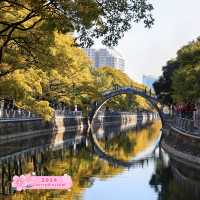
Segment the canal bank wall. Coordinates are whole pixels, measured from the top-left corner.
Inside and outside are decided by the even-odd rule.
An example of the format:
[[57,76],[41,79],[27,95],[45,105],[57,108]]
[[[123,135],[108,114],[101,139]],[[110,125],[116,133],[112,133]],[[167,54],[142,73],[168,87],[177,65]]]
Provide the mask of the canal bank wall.
[[[73,131],[82,132],[88,125],[88,121],[87,117],[77,116],[62,116],[54,118],[54,122],[47,122],[39,118],[27,119],[15,119],[0,120],[0,143],[6,140],[14,139],[22,137],[28,137],[32,135],[40,135],[49,133],[68,132]],[[135,114],[124,113],[120,114],[120,113],[115,114],[111,114],[101,115],[97,117],[94,122],[96,124],[102,124],[118,123],[122,124],[135,123],[141,123],[141,124],[159,117],[156,113],[141,113],[137,115]]]
[[182,130],[176,128],[171,126],[167,129],[163,129],[163,134],[161,142],[161,146],[164,151],[169,156],[170,162],[170,169],[171,167],[173,177],[178,187],[176,190],[184,191],[190,198],[192,193],[192,198],[198,200],[200,196],[200,135],[197,135],[191,132],[186,132]]
[[161,131],[163,132],[161,144],[162,148],[168,153],[169,153],[171,158],[197,169],[200,170],[200,134],[198,135],[191,133],[186,132],[182,130],[180,130],[176,128],[171,125],[167,128],[165,128]]

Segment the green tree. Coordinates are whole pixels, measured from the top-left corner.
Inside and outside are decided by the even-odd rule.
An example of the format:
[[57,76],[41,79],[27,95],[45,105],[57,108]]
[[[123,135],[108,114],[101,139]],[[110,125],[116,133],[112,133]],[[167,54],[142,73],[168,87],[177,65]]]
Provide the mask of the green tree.
[[163,73],[159,80],[154,83],[154,86],[156,93],[163,104],[170,105],[177,102],[196,102],[200,97],[200,87],[199,89],[200,82],[200,78],[199,80],[200,74],[200,38],[197,38],[197,40],[191,42],[181,48],[177,51],[177,55],[175,59],[168,62],[166,66],[163,69]]
[[155,92],[158,97],[159,100],[164,104],[169,106],[173,104],[173,100],[172,93],[173,95],[172,84],[172,76],[175,71],[180,67],[179,61],[176,60],[178,59],[174,59],[167,62],[167,63],[162,69],[163,72],[159,79],[153,84]]
[[56,66],[51,68],[45,69],[39,69],[32,67],[26,70],[22,69],[15,70],[13,73],[9,73],[7,76],[3,76],[0,80],[0,97],[8,99],[14,99],[17,106],[25,109],[30,110],[39,114],[46,119],[50,119],[53,115],[53,110],[48,103],[54,101],[58,103],[61,102],[70,107],[72,107],[76,104],[82,105],[88,97],[90,84],[93,82],[93,77],[90,71],[90,63],[89,59],[86,55],[83,50],[74,46],[74,40],[72,36],[62,34],[54,33],[55,42],[55,46],[51,48],[52,54],[53,56],[57,57]]
[[44,99],[41,98],[41,97],[43,93],[43,89],[44,85],[48,82],[48,78],[44,72],[41,70],[29,69],[27,70],[17,70],[13,73],[9,74],[5,77],[2,78],[0,82],[0,98],[10,99],[15,100],[15,104],[20,108],[22,108],[31,111],[40,115],[44,118],[44,119],[49,120],[52,118],[53,114],[53,110],[49,106],[49,102]]
[[197,101],[200,97],[200,86],[199,88],[200,82],[200,38],[196,39],[198,40],[192,42],[185,46],[180,49],[177,54],[177,60],[178,60],[180,64],[180,68],[175,72],[172,78],[173,97],[176,101],[193,102]]

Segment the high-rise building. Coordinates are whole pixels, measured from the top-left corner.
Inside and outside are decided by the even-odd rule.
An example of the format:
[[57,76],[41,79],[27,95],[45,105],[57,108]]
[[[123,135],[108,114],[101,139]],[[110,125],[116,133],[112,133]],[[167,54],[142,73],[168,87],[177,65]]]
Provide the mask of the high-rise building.
[[154,76],[150,75],[143,75],[143,84],[147,86],[153,90],[154,90],[153,85],[153,83],[158,79]]
[[125,61],[123,57],[119,52],[112,48],[106,49],[104,48],[97,50],[90,48],[85,48],[85,50],[88,56],[89,56],[93,63],[93,66],[99,68],[97,67],[107,66],[116,68],[121,70],[124,71],[125,67]]
[[95,67],[96,65],[97,57],[97,53],[95,49],[91,48],[84,48],[85,51],[88,56],[91,60],[92,62],[92,66]]

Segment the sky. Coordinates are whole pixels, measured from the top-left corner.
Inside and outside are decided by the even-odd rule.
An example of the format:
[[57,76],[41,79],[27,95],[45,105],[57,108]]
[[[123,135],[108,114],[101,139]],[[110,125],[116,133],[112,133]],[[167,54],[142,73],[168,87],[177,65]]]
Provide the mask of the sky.
[[132,78],[140,82],[142,81],[142,75],[153,75],[157,77],[161,75],[162,71],[162,66],[164,66],[167,61],[176,57],[176,52],[184,45],[200,36],[200,0],[148,0],[153,4],[154,8],[153,15],[155,19],[155,23],[151,29],[146,29],[142,23],[138,24],[134,24],[131,30],[125,34],[124,38],[119,41],[119,45],[115,48],[121,52],[126,62],[126,67],[125,72]]

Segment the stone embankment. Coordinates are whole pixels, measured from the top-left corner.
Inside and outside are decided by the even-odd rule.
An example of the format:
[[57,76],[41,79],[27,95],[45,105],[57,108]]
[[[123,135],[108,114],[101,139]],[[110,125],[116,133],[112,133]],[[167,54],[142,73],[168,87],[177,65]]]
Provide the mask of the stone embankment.
[[[13,119],[0,120],[0,143],[7,140],[15,140],[15,139],[23,137],[23,138],[35,135],[49,134],[57,132],[67,132],[76,131],[83,132],[84,128],[87,128],[88,124],[88,120],[86,117],[78,116],[64,116],[62,117],[56,117],[54,121],[55,122],[46,122],[39,118],[25,119],[17,119],[13,120]],[[149,120],[153,120],[154,118],[158,117],[157,114],[151,113],[152,114],[142,113],[138,114],[140,115],[132,114],[119,114],[115,114],[103,116],[99,116],[97,120],[95,120],[95,124],[101,123],[105,124],[116,123],[124,124],[125,123],[144,123]]]
[[200,169],[200,134],[199,136],[195,134],[185,132],[185,131],[177,129],[171,125],[166,128],[163,129],[163,135],[162,139],[161,144],[164,150],[168,153],[169,153],[171,158],[178,160],[182,162],[198,168]]

